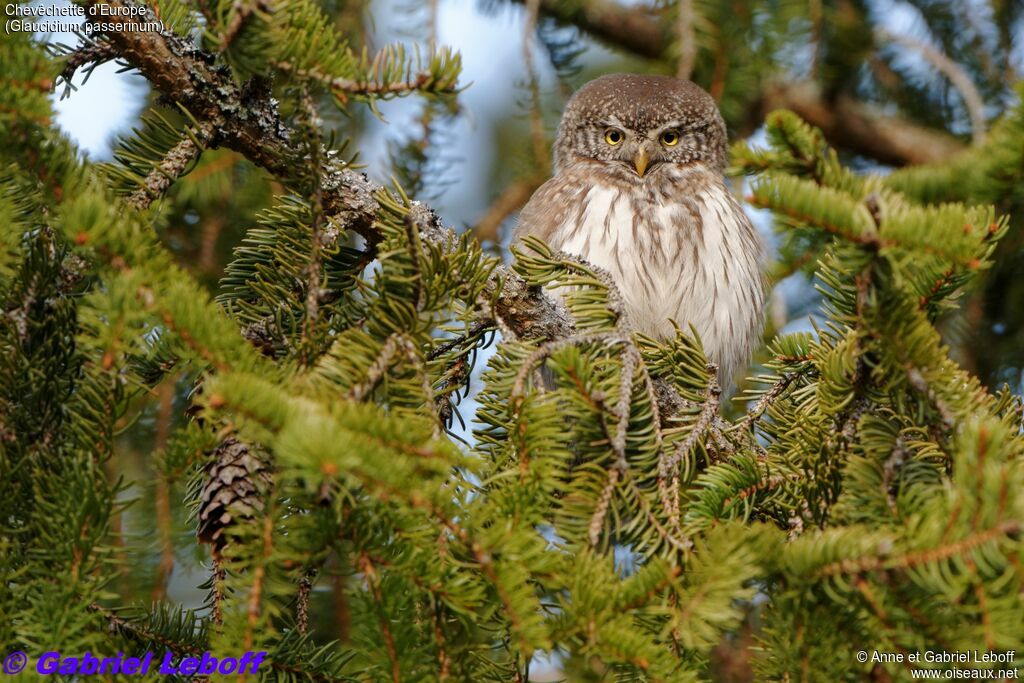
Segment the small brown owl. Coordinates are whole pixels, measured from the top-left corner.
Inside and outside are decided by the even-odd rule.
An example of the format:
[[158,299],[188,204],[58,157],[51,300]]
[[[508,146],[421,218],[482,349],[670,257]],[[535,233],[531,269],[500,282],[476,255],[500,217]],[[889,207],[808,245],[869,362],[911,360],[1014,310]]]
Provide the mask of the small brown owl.
[[554,176],[536,191],[520,215],[515,240],[531,234],[546,241],[552,248],[573,254],[609,272],[620,290],[632,328],[659,339],[673,335],[672,320],[684,328],[691,323],[701,337],[708,360],[719,364],[719,376],[726,384],[746,361],[761,328],[765,294],[762,270],[763,247],[757,232],[726,186],[723,175],[728,153],[725,124],[712,98],[696,84],[670,77],[620,74],[604,76],[588,83],[572,97],[562,117],[554,147]]

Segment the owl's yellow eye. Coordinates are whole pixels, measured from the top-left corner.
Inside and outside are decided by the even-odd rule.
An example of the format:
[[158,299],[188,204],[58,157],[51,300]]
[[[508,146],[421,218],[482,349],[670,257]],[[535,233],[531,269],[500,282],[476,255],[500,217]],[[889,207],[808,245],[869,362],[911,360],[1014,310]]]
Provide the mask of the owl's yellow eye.
[[624,138],[623,134],[619,129],[611,128],[605,132],[605,141],[612,146],[618,145]]
[[678,144],[681,138],[678,132],[670,130],[671,131],[666,131],[661,134],[660,139],[665,146],[672,147]]

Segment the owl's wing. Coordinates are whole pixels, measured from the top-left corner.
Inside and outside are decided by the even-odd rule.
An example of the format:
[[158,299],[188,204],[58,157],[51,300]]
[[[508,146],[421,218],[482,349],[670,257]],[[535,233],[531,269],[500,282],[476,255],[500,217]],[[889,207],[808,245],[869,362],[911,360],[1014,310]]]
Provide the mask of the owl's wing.
[[557,176],[550,179],[537,189],[520,213],[517,225],[513,237],[513,245],[517,244],[526,236],[533,236],[543,240],[556,250],[560,248],[562,239],[558,229],[566,223],[575,191],[564,177]]

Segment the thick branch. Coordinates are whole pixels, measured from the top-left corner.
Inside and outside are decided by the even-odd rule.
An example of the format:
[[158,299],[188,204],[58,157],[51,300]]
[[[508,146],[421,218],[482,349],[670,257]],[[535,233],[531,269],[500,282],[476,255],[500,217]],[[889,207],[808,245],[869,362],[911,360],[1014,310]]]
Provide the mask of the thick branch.
[[965,147],[953,137],[941,131],[920,126],[896,117],[884,116],[871,107],[847,95],[839,95],[833,103],[823,98],[815,85],[807,82],[792,84],[780,84],[766,89],[762,96],[761,117],[774,109],[789,109],[812,125],[820,128],[832,145],[855,152],[884,163],[900,166],[910,164],[931,163],[947,160]]
[[[575,26],[602,41],[648,58],[658,59],[663,57],[670,43],[667,33],[661,22],[644,7],[624,7],[611,0],[540,0],[539,5],[540,12],[561,22]],[[522,4],[527,0],[514,0]]]
[[[834,101],[825,100],[811,82],[789,85],[770,84],[765,86],[760,99],[762,105],[748,125],[751,131],[757,127],[769,111],[780,108],[791,109],[810,123],[822,129],[826,137],[833,145],[885,163],[899,166],[945,160],[963,148],[960,142],[944,132],[921,126],[897,117],[885,116],[868,105],[847,95],[841,96]],[[540,12],[562,23],[575,26],[595,38],[612,46],[652,59],[668,60],[672,42],[669,27],[643,7],[627,7],[610,0],[540,0]]]

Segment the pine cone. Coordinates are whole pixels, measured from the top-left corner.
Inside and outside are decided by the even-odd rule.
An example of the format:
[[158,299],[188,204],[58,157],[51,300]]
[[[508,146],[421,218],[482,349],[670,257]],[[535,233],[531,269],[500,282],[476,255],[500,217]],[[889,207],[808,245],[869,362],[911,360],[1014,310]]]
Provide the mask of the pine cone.
[[228,542],[224,532],[233,524],[242,519],[251,518],[264,509],[264,498],[272,482],[272,473],[268,464],[257,455],[248,445],[230,437],[222,442],[213,453],[210,463],[206,467],[207,478],[200,494],[197,535],[200,541],[213,544],[218,552]]

